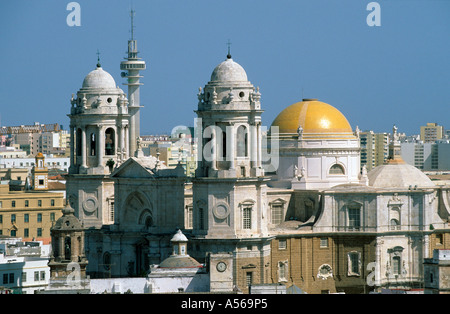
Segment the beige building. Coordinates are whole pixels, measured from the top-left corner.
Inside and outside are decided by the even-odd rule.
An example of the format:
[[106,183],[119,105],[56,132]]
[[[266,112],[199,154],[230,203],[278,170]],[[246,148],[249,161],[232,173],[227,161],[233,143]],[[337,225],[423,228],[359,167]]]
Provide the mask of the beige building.
[[425,143],[433,143],[437,140],[442,139],[444,135],[444,127],[439,125],[436,123],[428,123],[424,126],[420,126],[420,139]]
[[46,244],[50,243],[51,238],[50,233],[50,229],[58,218],[61,216],[61,210],[63,207],[63,193],[56,193],[32,191],[9,191],[9,185],[4,184],[0,186],[0,234],[15,237],[21,237],[25,241],[29,241],[33,239],[40,241]]
[[387,133],[375,133],[372,131],[365,131],[359,133],[360,138],[361,152],[361,166],[366,165],[367,171],[369,171],[378,166],[383,164],[386,160],[388,156],[389,136]]
[[3,181],[7,180],[12,181],[19,181],[21,184],[24,183],[29,174],[29,170],[25,168],[0,168],[0,179]]
[[[13,237],[21,237],[25,242],[33,239],[48,244],[51,240],[50,229],[62,214],[61,209],[63,208],[64,194],[51,192],[48,191],[48,170],[45,166],[45,157],[40,152],[35,159],[35,165],[32,170],[32,181],[31,186],[26,186],[24,190],[14,191],[10,191],[10,184],[0,184],[0,235],[7,235]],[[25,180],[27,173],[27,169],[22,169],[26,172],[21,180]]]

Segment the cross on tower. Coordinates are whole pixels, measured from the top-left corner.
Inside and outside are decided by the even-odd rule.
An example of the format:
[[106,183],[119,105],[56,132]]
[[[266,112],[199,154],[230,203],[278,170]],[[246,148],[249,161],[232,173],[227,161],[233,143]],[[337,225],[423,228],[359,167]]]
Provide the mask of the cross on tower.
[[101,67],[100,62],[100,53],[98,49],[97,48],[97,53],[96,53],[98,57],[98,60],[97,67]]
[[231,52],[230,54],[231,44],[232,44],[228,38],[227,47],[228,45],[228,53],[227,58],[230,59],[231,59]]

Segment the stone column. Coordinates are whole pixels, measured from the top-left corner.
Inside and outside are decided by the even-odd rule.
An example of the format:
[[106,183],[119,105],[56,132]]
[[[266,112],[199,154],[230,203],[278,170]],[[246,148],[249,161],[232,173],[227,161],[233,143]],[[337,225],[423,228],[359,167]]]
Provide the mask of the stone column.
[[79,235],[80,237],[80,245],[78,255],[83,258],[85,257],[85,250],[84,246],[85,244],[84,245],[85,238],[84,240],[84,235],[83,233]]
[[261,168],[262,166],[261,162],[262,158],[262,139],[261,126],[261,122],[257,122],[256,124],[257,130],[257,161],[256,163],[258,168]]
[[58,257],[61,259],[59,260],[64,260],[65,256],[65,235],[62,233],[60,233],[59,236],[59,252]]
[[123,157],[124,159],[129,157],[130,156],[129,145],[129,138],[128,125],[126,125],[124,131],[124,146],[126,154],[127,155]]
[[86,126],[82,126],[81,129],[81,167],[86,168],[87,166],[86,160],[87,156],[86,149]]
[[216,130],[215,128],[212,128],[211,135],[212,135],[211,152],[211,167],[213,170],[217,170],[216,159],[217,161],[217,142],[218,144]]
[[75,129],[73,125],[70,125],[70,168],[74,169],[75,167],[75,144],[74,146],[75,140]]
[[76,262],[78,261],[77,257],[78,247],[77,239],[73,234],[70,236],[71,244],[71,260],[72,262]]
[[256,123],[252,122],[250,126],[251,148],[250,156],[251,158],[251,167],[256,169],[257,165],[258,145],[257,136],[257,127]]
[[230,130],[229,134],[227,134],[227,140],[230,145],[229,146],[229,150],[227,155],[229,159],[229,165],[230,165],[229,169],[235,169],[236,149],[236,130],[234,124],[229,124],[231,125],[227,126],[227,131]]
[[103,162],[103,158],[105,149],[104,145],[105,146],[104,142],[105,142],[104,136],[103,127],[102,125],[97,125],[98,129],[98,167],[104,167]]
[[[117,126],[118,133],[117,136],[118,138],[117,145],[116,154],[118,149],[119,150],[121,154],[123,150],[123,127],[121,123]],[[123,156],[122,157],[123,159]]]

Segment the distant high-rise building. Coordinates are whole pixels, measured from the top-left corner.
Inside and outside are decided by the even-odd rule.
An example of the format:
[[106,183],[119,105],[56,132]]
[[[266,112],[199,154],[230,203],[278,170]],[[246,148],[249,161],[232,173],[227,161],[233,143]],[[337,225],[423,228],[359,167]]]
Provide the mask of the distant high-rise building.
[[389,139],[389,133],[375,133],[371,131],[360,132],[361,158],[361,166],[365,165],[368,171],[384,163],[388,155]]
[[425,143],[431,143],[435,142],[435,141],[443,138],[444,132],[444,128],[436,123],[427,123],[426,126],[421,126],[420,129],[420,139]]
[[425,171],[442,170],[450,170],[450,141],[446,140],[440,140],[435,143],[414,142],[410,143],[401,143],[401,151],[403,160],[409,164]]

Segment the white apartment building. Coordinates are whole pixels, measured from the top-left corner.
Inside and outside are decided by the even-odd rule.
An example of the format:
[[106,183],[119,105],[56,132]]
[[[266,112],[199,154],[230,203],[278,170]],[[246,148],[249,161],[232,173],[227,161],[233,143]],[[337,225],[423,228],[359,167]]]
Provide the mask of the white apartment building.
[[50,245],[43,245],[41,241],[31,242],[22,242],[20,238],[0,237],[0,287],[11,290],[15,293],[20,294],[32,294],[37,290],[45,289],[48,285],[50,274],[50,269],[47,265],[50,248]]
[[425,171],[438,170],[443,171],[450,170],[450,140],[446,139],[436,141],[435,143],[425,143],[421,141],[409,143],[401,143],[401,152],[403,160],[409,164]]
[[[27,157],[19,155],[23,157],[18,157],[4,158],[0,157],[0,168],[28,168],[30,171],[35,164],[35,156]],[[68,171],[70,164],[70,157],[56,157],[52,155],[47,155],[45,158],[45,163],[48,168],[55,168],[64,171]]]
[[0,147],[0,158],[3,159],[21,158],[25,158],[27,155],[25,151],[21,150],[16,147]]

